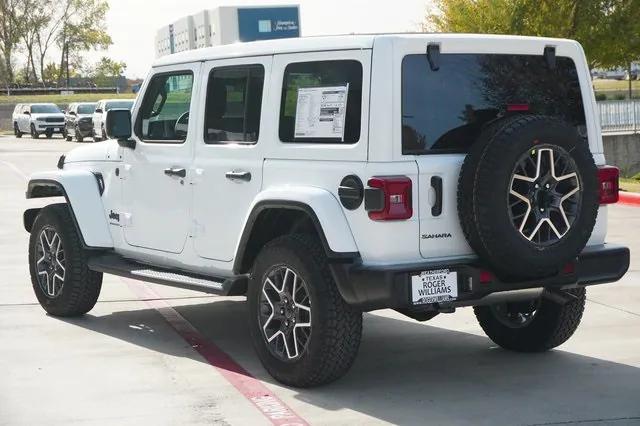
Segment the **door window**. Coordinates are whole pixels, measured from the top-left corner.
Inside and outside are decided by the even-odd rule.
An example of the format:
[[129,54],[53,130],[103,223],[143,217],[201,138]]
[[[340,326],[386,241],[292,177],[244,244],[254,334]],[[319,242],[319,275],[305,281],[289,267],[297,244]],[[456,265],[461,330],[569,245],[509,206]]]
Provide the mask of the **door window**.
[[258,141],[264,79],[264,67],[260,65],[249,65],[220,68],[212,70],[209,77],[206,104],[204,137],[207,144],[228,143],[254,143]]
[[[280,109],[279,132],[280,140],[284,142],[331,143],[339,143],[352,144],[359,141],[361,128],[362,91],[363,72],[361,63],[354,60],[331,60],[288,64],[285,69]],[[344,111],[344,123],[330,116],[336,107],[320,108],[319,121],[328,120],[334,120],[335,125],[344,126],[341,138],[316,137],[302,137],[296,136],[296,114],[298,107],[299,89],[318,88],[322,87],[331,88],[348,86],[346,105],[346,111]]]
[[193,73],[189,71],[175,73],[159,74],[153,77],[145,94],[136,123],[136,134],[142,141],[165,143],[183,143],[187,137],[189,117],[193,84]]

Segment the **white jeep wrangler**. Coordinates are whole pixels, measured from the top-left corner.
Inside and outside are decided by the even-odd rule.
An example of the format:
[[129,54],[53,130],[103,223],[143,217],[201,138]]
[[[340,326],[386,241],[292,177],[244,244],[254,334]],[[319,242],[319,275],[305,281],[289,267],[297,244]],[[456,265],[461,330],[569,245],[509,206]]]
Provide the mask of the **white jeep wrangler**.
[[589,72],[580,44],[567,40],[502,36],[402,34],[305,38],[230,45],[172,55],[156,61],[132,110],[109,110],[106,131],[111,140],[75,149],[59,159],[58,170],[33,174],[28,185],[27,198],[63,196],[66,202],[24,212],[24,226],[31,234],[29,254],[32,285],[41,304],[50,315],[83,315],[95,305],[104,273],[223,295],[247,295],[252,340],[262,364],[278,381],[295,386],[314,386],[334,380],[346,373],[356,357],[362,330],[362,312],[389,307],[420,321],[472,305],[481,327],[499,346],[516,351],[543,351],[564,343],[578,327],[585,304],[585,286],[617,281],[629,266],[629,249],[606,244],[607,206],[617,201],[618,170],[606,165]]

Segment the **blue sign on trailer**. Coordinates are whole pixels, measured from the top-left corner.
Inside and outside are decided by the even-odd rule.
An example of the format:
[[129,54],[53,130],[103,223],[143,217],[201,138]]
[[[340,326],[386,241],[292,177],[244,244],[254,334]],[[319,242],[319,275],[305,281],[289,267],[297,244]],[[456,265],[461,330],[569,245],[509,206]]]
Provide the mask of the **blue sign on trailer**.
[[243,42],[284,38],[300,37],[299,10],[297,7],[272,7],[270,8],[238,8],[238,21],[239,39]]

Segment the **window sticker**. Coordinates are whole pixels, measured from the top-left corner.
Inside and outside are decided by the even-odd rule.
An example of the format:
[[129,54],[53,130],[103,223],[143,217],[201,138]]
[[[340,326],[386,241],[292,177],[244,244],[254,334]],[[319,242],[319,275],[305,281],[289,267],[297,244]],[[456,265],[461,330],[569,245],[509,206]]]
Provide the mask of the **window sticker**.
[[297,102],[295,120],[295,138],[314,138],[331,139],[344,141],[345,121],[349,84],[339,86],[299,88],[297,95]]

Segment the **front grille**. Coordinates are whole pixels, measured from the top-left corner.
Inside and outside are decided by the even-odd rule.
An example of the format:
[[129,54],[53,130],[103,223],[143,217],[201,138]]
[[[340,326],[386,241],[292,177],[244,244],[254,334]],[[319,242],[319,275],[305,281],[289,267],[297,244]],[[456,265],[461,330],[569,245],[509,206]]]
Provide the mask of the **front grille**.
[[47,122],[54,123],[60,123],[64,122],[64,118],[62,117],[46,117],[45,121]]

